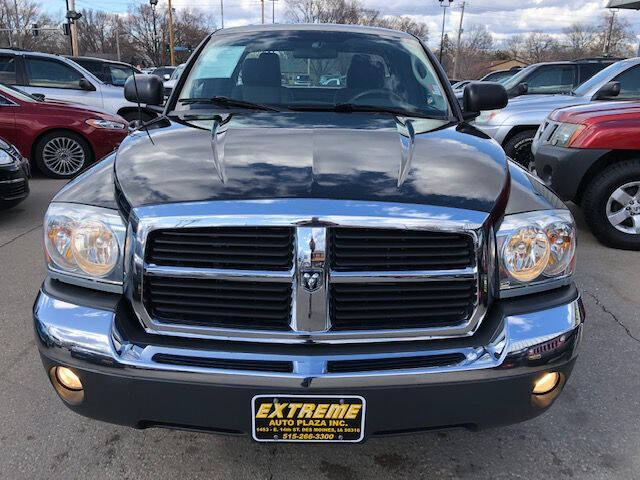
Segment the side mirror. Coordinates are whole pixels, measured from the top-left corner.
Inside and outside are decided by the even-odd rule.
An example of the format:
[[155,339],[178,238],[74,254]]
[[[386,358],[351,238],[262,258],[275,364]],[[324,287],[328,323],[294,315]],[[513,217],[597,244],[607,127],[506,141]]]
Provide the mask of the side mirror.
[[34,93],[30,95],[36,98],[36,99],[40,101],[44,101],[45,99],[45,94],[39,93]]
[[506,90],[501,84],[494,82],[472,82],[465,86],[463,97],[463,110],[465,114],[465,119],[477,116],[481,111],[488,110],[492,110],[504,108],[508,102],[508,98]]
[[166,81],[170,80],[170,74],[164,74],[164,80]]
[[128,78],[125,83],[124,88],[125,99],[135,103],[140,103],[152,105],[161,105],[164,99],[162,79],[155,75],[137,74]]
[[606,98],[615,97],[619,95],[621,89],[620,82],[612,81],[605,84],[598,90],[594,96],[594,100],[604,99]]
[[89,91],[95,91],[96,87],[90,82],[85,78],[81,78],[79,81],[79,86],[82,90]]
[[516,87],[517,95],[522,95],[527,94],[528,90],[528,84],[526,83],[521,83]]

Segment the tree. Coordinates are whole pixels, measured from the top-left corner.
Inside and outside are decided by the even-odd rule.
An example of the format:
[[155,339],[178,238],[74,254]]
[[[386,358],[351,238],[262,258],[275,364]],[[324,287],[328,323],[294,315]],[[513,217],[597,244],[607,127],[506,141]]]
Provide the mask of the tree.
[[635,34],[631,26],[627,20],[617,15],[615,11],[608,11],[601,16],[600,22],[597,28],[598,32],[598,39],[597,43],[601,53],[608,54],[612,56],[634,56],[634,48]]
[[[59,53],[65,50],[65,44],[61,30],[57,30],[57,26],[51,17],[42,12],[38,2],[30,0],[0,0],[0,28],[7,30],[0,33],[0,46],[10,46],[32,50],[41,50]],[[33,24],[37,24],[39,28],[37,37],[33,34]]]
[[551,36],[540,31],[535,31],[526,36],[524,43],[524,48],[523,57],[530,63],[535,63],[552,60],[557,57],[560,50],[561,50],[559,42]]
[[566,51],[569,58],[574,59],[595,55],[598,48],[598,38],[597,31],[595,26],[577,22],[568,27],[563,30],[566,44]]
[[493,38],[484,25],[473,24],[462,33],[460,45],[460,52],[456,60],[458,64],[457,70],[459,78],[470,79],[479,78],[485,70],[487,65],[495,55],[493,47]]

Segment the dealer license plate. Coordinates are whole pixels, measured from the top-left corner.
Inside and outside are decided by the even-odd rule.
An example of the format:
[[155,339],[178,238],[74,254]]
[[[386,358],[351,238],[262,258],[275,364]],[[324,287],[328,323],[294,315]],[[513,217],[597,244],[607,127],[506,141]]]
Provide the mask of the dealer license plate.
[[253,437],[256,441],[265,442],[360,442],[364,437],[364,424],[366,403],[364,398],[359,396],[337,396],[275,395],[257,395],[252,400],[252,419]]

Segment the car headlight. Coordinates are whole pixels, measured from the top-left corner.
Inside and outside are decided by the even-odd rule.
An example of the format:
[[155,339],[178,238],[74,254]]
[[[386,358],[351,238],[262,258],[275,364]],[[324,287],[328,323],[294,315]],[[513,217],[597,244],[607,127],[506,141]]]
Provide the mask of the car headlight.
[[11,155],[5,149],[1,149],[1,146],[0,148],[0,165],[7,165],[12,164],[15,160],[15,158]]
[[115,130],[122,130],[128,127],[126,124],[120,122],[112,121],[101,119],[89,119],[84,122],[96,128]]
[[118,212],[105,208],[64,203],[52,203],[46,213],[44,223],[44,240],[47,265],[52,276],[68,282],[117,292],[121,288],[123,277],[123,256],[126,232],[126,228]]
[[572,276],[575,265],[576,241],[576,227],[570,212],[566,210],[544,210],[506,216],[496,235],[497,252],[499,261],[499,276],[501,296],[529,293],[533,287],[539,290],[556,286]]
[[560,123],[554,131],[549,139],[549,143],[555,146],[564,147],[570,147],[572,140],[586,127],[580,124],[564,123]]

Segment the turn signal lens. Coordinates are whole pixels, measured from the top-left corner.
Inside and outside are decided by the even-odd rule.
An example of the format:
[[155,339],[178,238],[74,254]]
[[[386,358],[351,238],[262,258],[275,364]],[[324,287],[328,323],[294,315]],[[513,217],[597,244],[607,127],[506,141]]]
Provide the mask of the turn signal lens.
[[550,254],[550,245],[547,236],[543,230],[536,226],[527,226],[519,229],[510,236],[503,246],[503,255],[504,265],[510,276],[521,282],[528,282],[538,277],[543,271],[547,265]]
[[83,386],[79,377],[70,369],[66,367],[58,366],[55,371],[55,376],[58,382],[64,387],[70,390],[79,391],[83,389]]
[[533,390],[534,394],[542,395],[550,392],[558,385],[560,377],[557,372],[548,372],[543,375],[535,382]]
[[72,234],[74,223],[70,218],[63,216],[52,216],[47,219],[45,227],[45,235],[46,251],[55,263],[64,269],[73,271],[76,267],[76,265],[71,248]]
[[548,276],[555,276],[560,274],[567,270],[567,268],[574,257],[576,242],[575,230],[573,225],[563,222],[556,222],[545,227],[545,232],[548,238],[550,245],[550,256],[548,264],[543,273]]

